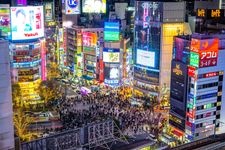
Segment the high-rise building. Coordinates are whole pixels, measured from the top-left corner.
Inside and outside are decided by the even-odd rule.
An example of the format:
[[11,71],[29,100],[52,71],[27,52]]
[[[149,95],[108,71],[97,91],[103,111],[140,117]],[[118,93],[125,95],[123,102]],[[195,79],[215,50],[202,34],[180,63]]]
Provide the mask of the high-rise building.
[[225,132],[222,126],[225,120],[224,111],[225,102],[222,100],[225,95],[225,91],[221,89],[225,86],[224,78],[225,64],[224,56],[225,58],[225,48],[224,44],[225,36],[224,34],[214,34],[210,35],[198,34],[194,34],[191,36],[179,36],[175,38],[174,55],[172,63],[171,74],[172,81],[171,84],[171,102],[171,106],[169,122],[172,128],[173,133],[182,140],[191,141],[207,137],[218,132]]
[[134,41],[134,50],[133,54],[134,66],[134,98],[142,96],[149,97],[148,99],[155,101],[160,99],[160,97],[168,92],[170,84],[170,72],[172,56],[173,42],[173,37],[177,35],[187,34],[191,34],[190,28],[188,24],[184,23],[185,15],[185,2],[151,2],[137,1],[135,9],[135,25],[134,30],[135,34]]
[[0,41],[0,53],[1,51],[0,60],[0,85],[0,98],[1,96],[0,103],[0,149],[4,150],[5,149],[13,149],[14,147],[14,134],[13,123],[12,98],[11,82],[10,73],[10,68],[9,49],[9,44],[7,41],[1,40]]

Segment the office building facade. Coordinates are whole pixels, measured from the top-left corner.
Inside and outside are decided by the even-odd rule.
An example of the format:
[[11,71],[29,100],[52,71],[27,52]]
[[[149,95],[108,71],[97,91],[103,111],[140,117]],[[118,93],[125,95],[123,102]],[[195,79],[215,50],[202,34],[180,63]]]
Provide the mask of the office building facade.
[[[224,82],[224,71],[225,62],[223,58],[225,57],[224,45],[225,35],[209,35],[195,34],[191,36],[176,37],[175,42],[173,60],[176,64],[171,68],[172,71],[171,76],[173,82],[171,82],[171,103],[170,101],[171,106],[169,122],[172,128],[172,132],[179,138],[188,142],[191,141],[207,137],[214,134],[224,132],[223,125],[224,119],[225,121],[223,98],[225,93],[223,90]],[[174,82],[173,77],[181,75],[185,76],[185,80],[175,81]]]
[[14,147],[14,138],[13,119],[12,100],[11,80],[10,73],[9,45],[8,41],[0,40],[0,53],[1,51],[0,60],[0,85],[0,98],[1,96],[0,103],[0,149],[13,149]]

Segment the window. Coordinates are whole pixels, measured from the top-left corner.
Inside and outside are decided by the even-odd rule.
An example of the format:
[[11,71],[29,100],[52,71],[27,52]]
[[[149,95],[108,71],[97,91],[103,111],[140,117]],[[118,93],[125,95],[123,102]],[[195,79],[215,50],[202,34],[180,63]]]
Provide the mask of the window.
[[220,119],[220,114],[218,115],[216,115],[216,119]]
[[198,137],[199,135],[199,133],[196,133],[195,136]]
[[223,75],[220,75],[219,77],[219,81],[223,81]]
[[202,89],[209,88],[213,87],[218,86],[218,82],[213,82],[215,83],[211,83],[200,85],[198,85],[197,89]]

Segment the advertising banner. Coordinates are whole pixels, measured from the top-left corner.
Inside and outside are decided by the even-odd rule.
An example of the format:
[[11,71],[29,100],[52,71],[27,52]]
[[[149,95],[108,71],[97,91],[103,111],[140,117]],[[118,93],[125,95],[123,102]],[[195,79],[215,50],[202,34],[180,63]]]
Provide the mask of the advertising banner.
[[53,2],[45,2],[44,5],[44,10],[45,18],[44,16],[46,22],[47,21],[53,21],[54,19],[54,8],[53,10],[54,6],[53,8],[54,4]]
[[80,14],[80,0],[65,0],[65,10],[66,14]]
[[136,63],[140,65],[142,65],[146,67],[150,67],[154,68],[155,66],[155,52],[142,50],[141,49],[137,49],[137,54]]
[[201,68],[205,67],[216,66],[217,64],[218,53],[219,45],[219,39],[215,38],[216,39],[205,39],[201,40],[197,39],[192,39],[191,42],[191,46],[190,61],[190,65]]
[[140,80],[145,83],[148,84],[159,84],[159,72],[154,72],[149,70],[143,69],[145,68],[134,67],[134,79],[136,79]]
[[199,67],[199,54],[194,52],[190,52],[190,65],[195,67]]
[[104,25],[104,40],[107,41],[119,41],[120,39],[120,26],[119,22],[105,22]]
[[120,74],[120,64],[110,64],[106,63],[104,69],[105,76],[104,83],[111,85],[117,85],[119,84]]
[[106,0],[82,0],[82,9],[83,13],[106,13]]
[[0,4],[0,25],[1,35],[4,36],[8,36],[8,35],[10,31],[10,10],[9,5],[4,5]]
[[163,7],[162,9],[163,4],[160,2],[149,2],[137,1],[136,4],[137,9],[136,10],[135,15],[136,13],[135,18],[136,22],[134,23],[138,24],[142,24],[143,28],[147,28],[149,26],[149,22],[160,22],[162,19],[162,12],[161,14]]
[[218,53],[219,43],[219,39],[209,39],[205,40],[201,40],[200,50],[199,52],[200,56],[200,60],[199,67],[201,68],[205,67],[216,66],[217,64]]
[[83,32],[82,37],[83,41],[82,39],[83,45],[85,47],[96,47],[97,43],[97,34],[96,33],[88,32]]
[[119,63],[120,61],[120,49],[114,49],[104,48],[103,51],[103,60],[104,62]]
[[29,6],[25,7],[11,7],[11,32],[12,40],[25,40],[36,39],[44,36],[44,21],[43,10],[43,6]]

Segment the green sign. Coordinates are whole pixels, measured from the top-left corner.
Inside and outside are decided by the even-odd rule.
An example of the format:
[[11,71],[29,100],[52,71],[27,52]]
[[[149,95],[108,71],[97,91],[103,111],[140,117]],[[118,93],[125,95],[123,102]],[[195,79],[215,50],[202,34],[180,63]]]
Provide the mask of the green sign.
[[190,52],[190,65],[195,67],[199,67],[199,54],[198,54],[194,52]]
[[91,53],[95,53],[95,48],[91,47],[83,47],[83,52]]
[[104,40],[107,41],[119,41],[120,39],[120,37],[119,32],[108,31],[104,31]]

